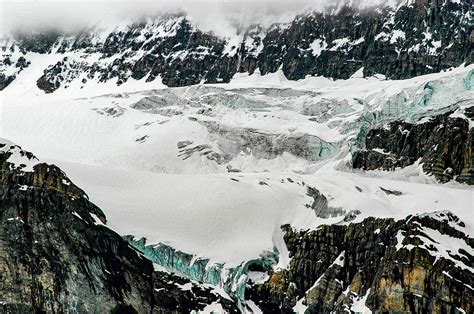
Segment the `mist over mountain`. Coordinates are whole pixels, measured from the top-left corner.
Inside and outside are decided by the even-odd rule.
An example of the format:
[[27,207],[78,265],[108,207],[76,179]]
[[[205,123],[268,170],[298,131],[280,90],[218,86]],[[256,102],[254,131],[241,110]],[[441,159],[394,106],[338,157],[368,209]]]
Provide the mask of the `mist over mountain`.
[[[208,83],[229,82],[237,72],[253,74],[256,70],[262,75],[282,70],[287,79],[296,80],[311,76],[321,76],[337,79],[347,79],[362,68],[364,77],[379,74],[394,79],[407,78],[473,62],[471,8],[468,2],[425,2],[411,1],[387,2],[380,6],[372,6],[375,2],[340,1],[318,10],[308,10],[298,15],[282,4],[269,2],[246,6],[233,2],[207,8],[210,2],[201,6],[183,5],[180,12],[165,10],[165,14],[139,18],[131,13],[144,13],[145,4],[131,11],[127,18],[121,18],[120,22],[104,19],[100,23],[70,31],[60,28],[61,20],[57,21],[58,29],[27,28],[7,34],[2,41],[6,60],[1,67],[10,69],[0,76],[0,90],[11,83],[28,62],[28,52],[54,55],[63,59],[46,66],[36,85],[47,93],[75,82],[106,82],[111,80],[120,85],[132,79],[152,82],[159,76],[166,86],[185,86],[203,82]],[[82,23],[93,20],[97,15],[85,17],[79,9],[78,18]],[[274,9],[275,15],[257,10],[257,6]],[[122,7],[115,7],[114,13],[129,7],[129,3],[122,3]],[[315,7],[302,1],[301,7]],[[245,14],[249,9],[253,14]],[[99,60],[94,56],[101,54]]]
[[325,0],[298,0],[289,2],[282,0],[268,0],[254,1],[236,0],[232,1],[206,0],[193,1],[189,0],[175,1],[50,1],[12,1],[2,0],[0,7],[2,19],[1,26],[2,33],[18,30],[27,31],[55,30],[64,31],[75,31],[95,25],[112,25],[125,21],[139,21],[143,19],[169,14],[179,14],[186,15],[188,19],[200,29],[204,31],[211,31],[220,36],[231,36],[253,24],[259,24],[268,27],[274,23],[290,22],[296,15],[316,11],[320,12],[330,6],[336,6],[340,3],[346,3],[353,6],[372,9],[380,5],[386,5],[393,6],[402,1],[358,0],[342,0],[337,2]]
[[472,0],[208,1],[0,1],[0,312],[11,313],[381,313],[472,313],[474,309],[474,64],[474,15]]

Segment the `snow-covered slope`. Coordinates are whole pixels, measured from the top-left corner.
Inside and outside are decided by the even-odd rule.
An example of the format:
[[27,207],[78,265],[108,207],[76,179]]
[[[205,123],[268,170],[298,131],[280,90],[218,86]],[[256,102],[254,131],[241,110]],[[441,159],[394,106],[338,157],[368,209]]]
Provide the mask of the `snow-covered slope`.
[[[461,172],[472,177],[472,117],[468,113],[474,105],[474,65],[463,65],[436,73],[414,76],[449,67],[436,61],[439,68],[410,73],[388,72],[393,77],[413,77],[405,80],[391,80],[359,65],[346,72],[321,73],[306,69],[302,72],[277,56],[265,55],[270,61],[242,69],[239,55],[223,40],[192,30],[219,46],[227,57],[239,60],[235,69],[210,77],[197,75],[190,86],[171,88],[165,85],[189,85],[188,77],[178,82],[173,75],[166,77],[166,71],[149,79],[154,70],[142,64],[143,77],[113,63],[118,55],[139,64],[146,57],[144,49],[132,50],[134,42],[141,47],[148,41],[164,42],[189,25],[172,17],[168,24],[123,25],[124,29],[89,38],[85,47],[70,48],[81,43],[77,38],[55,38],[50,51],[18,51],[15,43],[10,57],[16,61],[2,68],[3,74],[16,77],[0,93],[0,135],[35,153],[41,160],[57,164],[106,214],[109,226],[120,234],[146,238],[146,248],[141,241],[131,242],[142,247],[158,262],[163,251],[174,254],[179,263],[160,265],[194,279],[206,278],[205,282],[220,285],[241,299],[248,279],[264,282],[267,278],[249,271],[248,263],[257,261],[275,269],[289,269],[290,257],[281,226],[288,224],[297,231],[316,232],[322,224],[347,226],[370,217],[389,218],[400,221],[428,213],[434,216],[450,211],[464,222],[462,229],[470,239],[474,236],[473,212],[474,194],[472,186],[455,182],[458,174],[447,164],[436,171],[448,172],[450,182],[443,184],[422,165],[433,159],[415,159],[392,171],[353,169],[353,155],[365,149],[367,132],[376,128],[391,130],[391,123],[423,124],[440,115],[448,115],[447,119],[460,119],[465,127],[456,147],[457,156],[463,156]],[[363,43],[352,38],[315,39],[297,54],[281,47],[279,54],[298,59],[300,52],[313,61],[325,55],[343,53],[345,57],[355,59],[348,53]],[[384,27],[371,36],[397,50],[396,61],[404,53],[412,57],[415,43],[402,42],[404,32],[397,31],[390,18]],[[300,17],[290,25],[276,27],[267,34],[267,48],[280,42],[271,36],[286,38],[291,30],[305,33],[304,19]],[[171,66],[175,60],[205,59],[216,52],[199,46],[171,52]],[[254,42],[242,48],[255,59],[264,47]],[[372,147],[371,151],[383,156],[394,153],[382,147]],[[443,235],[434,245],[448,256]],[[108,79],[90,74],[95,63]],[[435,49],[432,39],[423,41],[423,50]],[[341,77],[352,76],[344,81],[305,74]],[[1,150],[18,153],[9,141]],[[131,32],[136,39],[116,45]],[[306,299],[310,298],[308,287],[301,285]],[[361,295],[354,304],[365,305],[365,299]],[[316,15],[305,21],[310,24],[322,16]],[[228,84],[202,84],[220,82],[223,75]],[[411,142],[405,141],[401,146],[410,150]],[[397,250],[403,247],[401,230]],[[178,73],[193,74],[189,67]],[[469,56],[462,51],[456,61]],[[456,4],[444,5],[450,11]],[[196,261],[206,259],[204,267]],[[325,196],[320,199],[315,191]]]
[[[418,164],[389,173],[378,171],[366,172],[350,170],[350,152],[357,148],[360,131],[398,120],[415,122],[422,118],[466,107],[473,104],[472,78],[473,66],[464,67],[402,81],[392,81],[374,77],[334,81],[323,78],[310,78],[298,81],[288,81],[280,72],[266,75],[240,75],[227,85],[202,85],[171,89],[158,84],[155,89],[142,90],[143,86],[132,80],[119,87],[107,83],[44,94],[34,87],[34,78],[41,67],[27,67],[7,90],[2,91],[1,136],[12,140],[45,159],[60,165],[76,183],[88,192],[92,200],[106,212],[110,226],[120,233],[146,237],[149,244],[162,242],[182,251],[234,265],[253,258],[280,245],[280,226],[287,223],[300,228],[315,228],[319,223],[340,221],[340,218],[314,219],[313,211],[304,206],[312,201],[307,194],[307,186],[315,187],[329,199],[330,206],[340,207],[345,211],[360,211],[359,220],[369,216],[401,218],[411,213],[451,210],[467,223],[469,230],[474,231],[469,223],[474,194],[471,188],[454,183],[439,185],[434,178],[424,174]],[[400,196],[386,195],[381,188],[402,192]],[[49,56],[35,55],[35,65]]]
[[116,24],[106,25],[102,23],[90,25],[74,32],[54,29],[48,32],[12,32],[0,39],[0,90],[8,87],[25,68],[39,66],[31,54],[37,53],[50,57],[49,61],[40,64],[41,71],[33,78],[40,89],[47,93],[52,93],[60,89],[94,85],[98,82],[112,82],[117,85],[130,81],[142,80],[153,85],[161,81],[168,86],[187,86],[196,84],[229,82],[240,73],[252,74],[257,71],[263,74],[274,73],[281,70],[286,78],[293,80],[303,79],[307,76],[322,76],[338,79],[346,79],[356,74],[368,77],[379,73],[394,79],[412,78],[419,75],[437,72],[474,61],[472,50],[472,3],[468,0],[455,1],[445,0],[414,1],[410,0],[376,1],[339,0],[323,2],[328,5],[315,10],[308,1],[308,9],[282,23],[275,17],[271,26],[259,19],[245,24],[246,16],[227,21],[224,26],[215,21],[210,31],[185,14],[163,14],[153,17],[153,10],[147,13],[148,18],[123,20]]
[[[199,286],[206,298],[206,311],[228,309],[253,312],[365,310],[427,312],[472,312],[474,277],[474,220],[474,85],[472,5],[469,1],[410,0],[364,1],[341,0],[319,10],[293,17],[286,23],[241,25],[227,37],[202,29],[184,14],[169,14],[107,26],[94,26],[78,32],[14,33],[0,39],[0,157],[3,185],[0,203],[10,194],[14,207],[2,202],[0,209],[16,209],[1,217],[17,231],[44,222],[40,216],[29,222],[25,213],[38,211],[43,201],[33,188],[61,192],[68,219],[80,219],[91,226],[105,222],[131,245],[154,263],[157,270],[178,275],[158,273],[159,301],[172,307],[184,295],[190,306],[201,293],[188,292]],[[77,185],[86,192],[97,214],[84,220],[66,209],[69,203],[78,199],[67,190]],[[18,206],[27,194],[30,206],[24,211]],[[168,300],[162,292],[179,292]],[[79,201],[88,200],[81,189]],[[99,267],[98,274],[111,273]],[[11,249],[14,257],[22,251]],[[0,310],[6,301],[0,297]],[[58,168],[40,163],[55,163]]]

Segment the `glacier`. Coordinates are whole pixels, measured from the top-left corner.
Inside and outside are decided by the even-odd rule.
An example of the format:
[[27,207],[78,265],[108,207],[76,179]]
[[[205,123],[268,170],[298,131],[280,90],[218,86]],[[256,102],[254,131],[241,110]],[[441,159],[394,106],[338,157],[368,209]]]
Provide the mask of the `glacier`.
[[[218,286],[243,302],[247,283],[261,270],[285,268],[288,262],[280,226],[287,224],[302,230],[316,229],[320,224],[345,224],[343,215],[325,218],[317,217],[311,207],[312,199],[307,194],[307,187],[313,187],[325,195],[330,207],[353,213],[355,223],[369,216],[403,218],[410,214],[449,209],[464,221],[470,234],[474,234],[471,218],[473,190],[455,182],[442,185],[424,174],[419,163],[390,173],[379,171],[366,172],[350,169],[351,151],[363,148],[363,141],[368,130],[398,120],[413,122],[438,114],[473,105],[474,66],[460,67],[449,71],[396,81],[375,77],[340,80],[313,77],[289,82],[281,72],[264,75],[238,75],[228,84],[200,85],[170,89],[157,81],[145,89],[136,81],[125,82],[119,87],[109,83],[89,84],[82,89],[73,84],[66,90],[61,89],[52,94],[39,93],[34,80],[51,57],[31,54],[31,66],[22,70],[8,88],[1,92],[1,137],[9,138],[42,158],[61,167],[74,182],[85,189],[93,202],[103,209],[109,219],[107,226],[127,237],[130,244],[166,270],[194,280]],[[382,189],[402,192],[399,196],[385,194]]]
[[249,280],[249,273],[250,269],[258,269],[262,274],[278,264],[279,252],[262,252],[260,258],[243,262],[242,264],[235,267],[226,267],[225,264],[217,263],[212,263],[209,259],[198,257],[178,251],[167,245],[163,244],[146,245],[146,241],[144,238],[136,239],[132,236],[123,237],[135,248],[141,252],[154,263],[162,267],[167,271],[189,279],[223,288],[226,293],[244,303],[245,301],[245,289]]

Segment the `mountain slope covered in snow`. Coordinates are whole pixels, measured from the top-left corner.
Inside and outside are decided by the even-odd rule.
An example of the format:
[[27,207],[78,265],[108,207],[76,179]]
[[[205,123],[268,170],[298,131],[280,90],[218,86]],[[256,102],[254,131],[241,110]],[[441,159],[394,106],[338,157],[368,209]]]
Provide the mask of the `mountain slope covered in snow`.
[[[291,23],[249,27],[230,39],[197,29],[184,15],[165,15],[141,22],[126,22],[108,29],[93,27],[72,35],[60,32],[9,34],[2,43],[0,71],[0,138],[1,181],[0,206],[3,235],[0,251],[8,253],[0,266],[10,272],[1,278],[11,288],[0,301],[6,310],[91,310],[97,307],[88,291],[73,284],[87,282],[105,301],[103,310],[132,308],[138,312],[161,311],[319,312],[346,311],[473,312],[474,273],[474,189],[474,84],[472,6],[466,1],[427,1],[409,1],[368,9],[344,4],[297,17]],[[32,261],[46,259],[49,264],[39,269],[28,268]],[[39,160],[12,144],[10,140],[35,153]],[[15,282],[9,279],[34,277],[34,281]],[[105,246],[90,239],[107,238]],[[83,303],[70,303],[72,296],[81,298]],[[28,252],[22,260],[19,251]]]
[[67,33],[59,31],[28,33],[20,32],[5,37],[2,41],[2,73],[0,77],[0,89],[4,88],[13,81],[19,72],[33,62],[30,57],[33,52],[52,56],[47,64],[42,65],[44,71],[37,78],[37,86],[47,93],[76,84],[81,86],[111,80],[118,85],[130,80],[161,81],[168,86],[184,86],[194,84],[228,82],[238,73],[273,73],[281,69],[287,79],[296,80],[311,76],[322,76],[338,79],[346,79],[362,68],[364,76],[382,74],[393,79],[404,79],[474,62],[473,46],[472,9],[470,0],[452,1],[421,1],[401,0],[373,7],[359,7],[351,1],[339,1],[324,9],[296,16],[291,23],[276,23],[269,27],[255,24],[238,27],[234,35],[223,37],[198,29],[185,15],[172,14],[136,21],[123,22],[120,26],[90,26],[78,32]]
[[[472,66],[404,81],[388,81],[376,78],[357,78],[335,82],[319,78],[296,82],[287,81],[282,74],[244,77],[229,85],[203,86],[135,91],[136,86],[125,84],[121,88],[129,88],[131,92],[121,92],[111,84],[109,94],[100,95],[101,90],[90,89],[86,98],[83,89],[76,97],[73,90],[45,95],[36,89],[27,70],[2,95],[2,135],[23,143],[66,171],[73,180],[87,191],[91,198],[107,214],[109,226],[126,237],[130,243],[166,270],[197,281],[218,286],[243,302],[271,299],[262,288],[254,287],[257,273],[264,281],[266,272],[289,267],[292,260],[280,226],[289,224],[297,230],[316,230],[320,224],[363,224],[364,219],[374,216],[401,222],[408,216],[449,210],[463,222],[466,242],[474,234],[471,220],[473,193],[471,189],[452,180],[447,185],[438,183],[437,177],[426,174],[423,159],[388,171],[363,171],[352,169],[352,154],[367,151],[383,154],[385,147],[368,146],[363,136],[389,123],[404,121],[422,125],[441,115],[448,115],[466,122],[471,130],[467,110],[472,102]],[[293,307],[299,301],[309,306],[314,299],[301,299],[310,286],[302,285],[285,306]],[[322,193],[324,201],[316,201],[312,188]],[[24,92],[25,84],[32,84],[29,94]],[[357,298],[347,298],[350,304]],[[362,294],[368,290],[353,291]],[[264,309],[273,309],[269,303]],[[308,276],[303,273],[294,276]]]

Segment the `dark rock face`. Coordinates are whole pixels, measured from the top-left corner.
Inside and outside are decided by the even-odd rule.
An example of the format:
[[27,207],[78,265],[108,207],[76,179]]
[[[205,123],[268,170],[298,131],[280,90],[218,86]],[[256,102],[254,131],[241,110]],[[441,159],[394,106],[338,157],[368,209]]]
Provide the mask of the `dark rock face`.
[[[8,159],[18,147],[12,146],[0,152],[0,215],[2,227],[0,231],[0,311],[10,313],[45,312],[155,313],[186,312],[201,310],[208,304],[223,298],[209,289],[173,275],[154,271],[151,262],[143,257],[118,235],[103,225],[105,217],[101,210],[91,203],[84,192],[72,183],[59,168],[53,165],[37,164],[32,171],[24,171],[25,165],[15,166]],[[222,300],[230,312],[235,308],[231,300]],[[22,155],[31,160],[35,157],[25,151],[18,151]],[[180,287],[186,284],[190,286],[186,291]]]
[[16,77],[14,75],[6,76],[2,73],[0,73],[0,91],[7,87]]
[[37,33],[26,33],[22,32],[22,33],[17,34],[18,38],[20,39],[18,45],[21,51],[25,53],[28,52],[32,52],[44,54],[51,52],[53,47],[57,42],[60,38],[61,34],[57,32]]
[[[215,292],[210,288],[171,274],[156,271],[153,275],[154,289],[154,298],[155,302],[153,310],[153,313],[189,313],[193,311],[202,311],[208,304],[217,303],[221,304],[226,313],[239,313],[234,301],[223,297]],[[183,287],[189,286],[183,290]]]
[[469,0],[461,0],[459,4],[446,0],[425,0],[403,5],[396,10],[386,7],[373,8],[360,10],[350,6],[340,6],[338,2],[327,8],[324,13],[315,12],[297,17],[289,24],[277,24],[267,29],[255,25],[243,31],[242,41],[234,47],[223,38],[195,29],[184,16],[165,16],[153,23],[137,23],[110,33],[105,41],[100,41],[96,29],[87,29],[77,34],[69,35],[55,33],[41,34],[16,34],[16,46],[24,52],[50,53],[54,50],[60,53],[73,51],[85,54],[98,53],[103,56],[97,61],[68,61],[62,64],[50,65],[38,82],[38,87],[48,92],[58,89],[56,76],[60,73],[65,77],[77,78],[83,73],[102,82],[112,79],[119,85],[131,78],[151,81],[160,76],[164,84],[171,86],[185,86],[203,82],[210,83],[229,82],[236,72],[251,73],[258,69],[262,74],[274,72],[281,68],[288,79],[297,80],[309,75],[318,75],[339,79],[346,79],[363,67],[365,76],[381,73],[392,79],[401,79],[434,72],[474,61],[474,37],[470,17],[471,4]]
[[[462,310],[472,313],[474,292],[471,287],[474,281],[472,248],[474,248],[474,239],[470,238],[462,231],[464,224],[455,216],[447,212],[416,216],[410,216],[402,220],[368,218],[361,222],[345,226],[339,225],[326,225],[309,232],[298,232],[284,225],[285,239],[291,258],[289,268],[272,273],[266,283],[253,285],[248,288],[248,297],[256,302],[264,312],[271,313],[279,312],[290,313],[298,300],[307,306],[307,313],[322,313],[347,311],[357,300],[366,299],[365,304],[371,311],[384,312],[448,313]],[[463,244],[467,249],[451,250],[448,257],[443,257],[443,246],[436,241],[444,237]]]
[[16,61],[11,59],[11,57],[8,53],[4,53],[4,57],[3,60],[0,60],[0,68],[3,67],[14,67],[13,72],[15,73],[7,75],[3,73],[0,73],[0,91],[7,87],[10,83],[14,81],[16,77],[22,70],[30,65],[30,61],[26,60],[25,56],[20,56]]
[[63,67],[65,63],[60,61],[54,65],[49,67],[41,77],[37,81],[37,86],[46,93],[51,93],[58,89],[65,78],[61,74],[63,71]]
[[[474,185],[473,147],[474,129],[469,129],[469,120],[462,118],[450,117],[452,112],[444,114],[433,117],[425,122],[415,124],[397,121],[389,124],[387,128],[382,127],[370,130],[367,134],[365,141],[365,150],[358,151],[353,154],[353,167],[368,170],[380,169],[393,170],[397,167],[405,167],[412,164],[420,158],[425,172],[434,175],[440,182],[447,182],[454,178],[458,181]],[[470,112],[472,106],[465,111]]]
[[[387,9],[357,11],[349,7],[343,7],[337,14],[315,13],[308,17],[299,17],[286,29],[282,31],[277,30],[270,31],[264,39],[264,48],[259,57],[261,73],[275,72],[281,61],[285,75],[290,79],[300,79],[309,74],[344,79],[348,78],[360,68],[364,66],[364,76],[379,73],[395,79],[407,78],[440,70],[448,64],[457,63],[451,57],[472,61],[472,42],[469,38],[470,30],[458,17],[468,12],[467,2],[459,6],[455,6],[449,1],[417,1],[412,5],[403,6],[394,13]],[[435,48],[434,40],[428,40],[424,34],[428,26],[435,31],[441,42],[450,38],[460,49],[459,51],[443,52],[444,48]],[[316,57],[309,48],[315,40],[319,40],[318,48],[324,49]],[[452,28],[445,25],[448,20],[462,31],[458,34],[454,33]],[[465,9],[464,13],[453,11]],[[343,38],[347,40],[337,41]]]
[[1,174],[0,204],[2,223],[1,249],[2,255],[1,267],[3,271],[1,276],[3,309],[18,312],[31,312],[37,310],[56,312],[75,310],[82,312],[122,310],[128,308],[149,312],[153,306],[152,281],[152,265],[133,250],[116,234],[105,227],[95,222],[94,215],[105,223],[105,217],[98,207],[89,202],[84,192],[69,181],[58,167],[42,164],[36,165],[33,172],[26,172],[12,167],[8,160],[10,153],[0,154]]
[[[9,162],[11,155],[21,156],[26,163],[36,158],[16,146],[1,144],[0,149],[0,253],[0,310],[14,313],[43,312],[187,313],[204,309],[208,304],[219,303],[229,313],[239,312],[235,302],[220,295],[207,286],[174,275],[153,270],[152,263],[135,250],[121,237],[103,225],[106,219],[102,211],[90,202],[84,192],[72,183],[60,169],[53,165],[38,163],[29,171],[27,164]],[[464,223],[447,211],[423,215],[410,216],[402,220],[368,218],[361,222],[347,225],[324,225],[313,231],[297,231],[288,226],[283,226],[285,240],[291,259],[288,269],[274,271],[267,268],[259,270],[269,272],[270,278],[261,284],[249,283],[245,297],[252,300],[265,312],[291,312],[297,302],[303,302],[309,313],[344,311],[360,300],[373,311],[445,312],[473,311],[474,285],[474,240],[466,234]],[[312,188],[307,191],[315,200],[314,209],[325,208],[324,196]]]
[[311,208],[314,210],[316,217],[325,218],[340,216],[346,214],[345,210],[338,208],[331,207],[328,205],[328,201],[326,197],[318,190],[312,187],[307,187],[307,195],[314,199],[311,205],[307,204],[306,206]]

